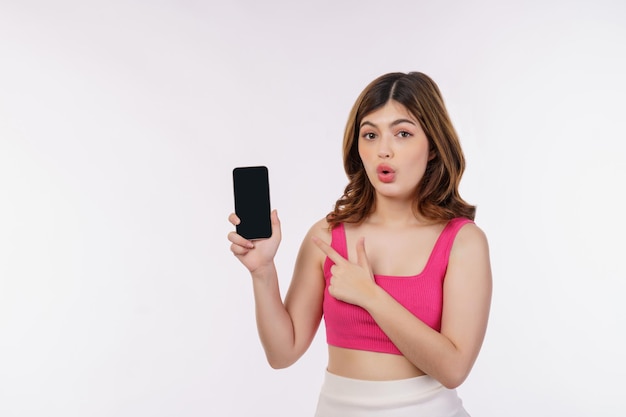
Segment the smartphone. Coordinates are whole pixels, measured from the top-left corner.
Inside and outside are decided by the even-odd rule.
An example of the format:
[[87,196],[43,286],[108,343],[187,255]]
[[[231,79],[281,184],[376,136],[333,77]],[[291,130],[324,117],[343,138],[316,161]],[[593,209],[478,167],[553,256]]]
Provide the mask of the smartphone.
[[237,233],[247,239],[259,239],[271,237],[272,232],[270,214],[271,213],[268,171],[267,167],[263,166],[255,166],[251,167],[238,167],[233,169],[233,181],[235,213],[240,218],[240,224],[236,226]]

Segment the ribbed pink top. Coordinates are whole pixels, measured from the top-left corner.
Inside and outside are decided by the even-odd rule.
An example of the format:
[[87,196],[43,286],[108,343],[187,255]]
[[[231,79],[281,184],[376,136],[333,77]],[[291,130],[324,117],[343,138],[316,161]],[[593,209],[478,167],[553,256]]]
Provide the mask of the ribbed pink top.
[[[464,218],[456,218],[448,222],[438,238],[423,271],[415,276],[402,277],[378,275],[374,276],[376,283],[418,318],[435,330],[440,331],[443,302],[443,282],[447,268],[450,251],[455,237],[460,228],[472,220]],[[330,269],[334,263],[327,257],[324,267],[326,286],[324,294],[323,309],[328,344],[344,348],[396,354],[402,354],[376,323],[369,313],[361,307],[340,301],[331,296],[328,291],[331,276]],[[340,224],[332,230],[332,247],[345,258],[347,258],[347,249],[344,225]]]

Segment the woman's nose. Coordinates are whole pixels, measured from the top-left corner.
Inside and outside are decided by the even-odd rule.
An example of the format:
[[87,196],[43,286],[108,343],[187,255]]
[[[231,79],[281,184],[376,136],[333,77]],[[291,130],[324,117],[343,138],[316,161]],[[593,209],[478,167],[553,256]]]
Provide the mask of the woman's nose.
[[391,148],[390,139],[389,139],[385,137],[381,137],[381,139],[379,142],[378,156],[381,158],[386,159],[391,157],[393,153]]

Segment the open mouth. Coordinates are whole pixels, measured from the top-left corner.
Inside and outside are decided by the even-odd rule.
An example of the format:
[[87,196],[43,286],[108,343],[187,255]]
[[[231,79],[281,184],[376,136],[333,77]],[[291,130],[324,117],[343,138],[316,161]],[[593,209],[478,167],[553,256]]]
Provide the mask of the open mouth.
[[384,164],[382,164],[377,167],[377,173],[380,174],[388,174],[395,173],[395,171],[390,167]]
[[377,171],[378,177],[381,182],[387,183],[392,182],[395,178],[395,171],[390,167],[386,165],[382,164],[377,167]]

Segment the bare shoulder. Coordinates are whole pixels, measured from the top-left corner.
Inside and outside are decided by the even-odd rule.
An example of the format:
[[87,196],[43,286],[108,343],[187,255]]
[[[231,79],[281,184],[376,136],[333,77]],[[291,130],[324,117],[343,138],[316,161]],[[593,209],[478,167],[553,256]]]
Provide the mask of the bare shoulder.
[[491,277],[491,271],[488,241],[486,235],[480,227],[473,223],[468,223],[459,230],[452,246],[448,262],[448,271],[450,276],[463,276],[467,277],[472,276],[480,280],[490,281]]
[[490,285],[491,277],[491,271],[489,249],[487,238],[483,230],[473,223],[469,223],[461,227],[455,239],[450,253],[448,265],[448,275],[450,278],[450,282],[459,282],[453,277],[464,277],[463,281],[467,283],[474,282],[483,284],[487,289]]
[[310,241],[313,237],[317,237],[325,242],[330,244],[331,238],[331,232],[328,221],[324,217],[313,224],[310,228],[305,238]]
[[455,255],[462,255],[470,253],[473,254],[481,253],[488,254],[488,242],[487,237],[483,230],[474,223],[467,223],[461,227],[456,236],[452,248],[451,257]]

